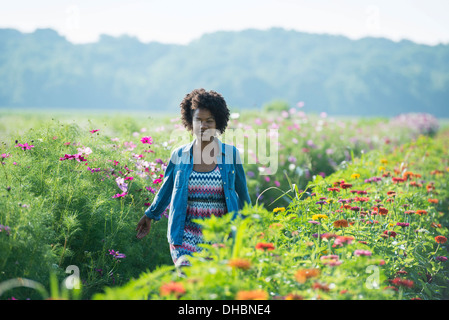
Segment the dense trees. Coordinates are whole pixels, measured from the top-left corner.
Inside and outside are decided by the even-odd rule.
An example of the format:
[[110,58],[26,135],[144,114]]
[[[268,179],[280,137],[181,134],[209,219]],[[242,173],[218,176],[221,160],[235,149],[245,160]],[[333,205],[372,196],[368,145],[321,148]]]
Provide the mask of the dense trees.
[[380,38],[366,38],[356,41],[340,36],[311,34],[274,28],[269,30],[246,30],[238,32],[218,32],[205,35],[187,45],[144,43],[130,36],[115,37],[103,36],[96,43],[77,45],[71,43],[51,29],[39,29],[32,33],[25,34],[13,29],[0,29],[0,107],[40,107],[130,109],[148,109],[177,111],[179,103],[185,94],[198,87],[216,90],[224,94],[229,104],[236,109],[260,108],[269,101],[282,99],[292,105],[299,101],[305,101],[309,111],[326,112],[336,115],[374,115],[391,116],[404,112],[427,112],[439,116],[449,116],[447,105],[449,98],[449,45],[427,46],[407,41],[395,42]]

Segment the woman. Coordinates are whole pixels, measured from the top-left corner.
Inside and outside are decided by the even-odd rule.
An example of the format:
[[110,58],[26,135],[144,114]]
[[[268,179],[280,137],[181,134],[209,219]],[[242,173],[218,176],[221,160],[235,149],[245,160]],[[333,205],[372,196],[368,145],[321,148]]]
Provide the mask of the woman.
[[165,210],[170,203],[167,235],[170,246],[170,250],[173,261],[176,266],[191,265],[186,258],[196,252],[202,251],[199,245],[203,241],[202,237],[201,226],[191,221],[195,219],[203,219],[214,215],[219,217],[232,212],[234,218],[243,207],[245,203],[251,204],[246,182],[246,178],[238,150],[234,146],[223,143],[217,138],[216,133],[223,133],[226,129],[230,113],[225,101],[221,95],[214,91],[206,91],[202,89],[195,89],[185,97],[180,106],[182,122],[186,129],[196,136],[194,141],[176,149],[172,154],[165,172],[164,181],[151,206],[147,209],[137,225],[137,238],[141,239],[149,233],[152,219],[158,221]]

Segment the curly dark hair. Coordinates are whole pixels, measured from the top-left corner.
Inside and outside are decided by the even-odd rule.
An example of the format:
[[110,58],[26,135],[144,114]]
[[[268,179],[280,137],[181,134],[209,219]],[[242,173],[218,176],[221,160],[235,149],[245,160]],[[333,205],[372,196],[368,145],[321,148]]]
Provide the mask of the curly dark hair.
[[214,118],[216,123],[216,129],[222,134],[226,129],[230,116],[230,112],[222,95],[213,90],[207,91],[202,88],[198,89],[194,89],[193,91],[186,95],[180,105],[181,111],[181,117],[182,123],[189,131],[193,131],[193,114],[196,109],[206,109],[210,111]]

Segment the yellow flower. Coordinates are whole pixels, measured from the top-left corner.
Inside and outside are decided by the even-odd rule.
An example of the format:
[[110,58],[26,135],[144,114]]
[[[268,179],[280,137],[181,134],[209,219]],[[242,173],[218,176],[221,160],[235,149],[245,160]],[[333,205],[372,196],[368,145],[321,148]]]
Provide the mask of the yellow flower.
[[389,225],[391,228],[395,226],[397,224],[393,223],[389,223]]
[[383,166],[379,166],[378,170],[381,171],[385,171],[386,168]]
[[387,164],[388,162],[388,160],[386,159],[382,159],[379,161],[383,164]]
[[354,179],[358,179],[360,176],[360,174],[356,173],[355,173],[351,175],[351,178]]
[[285,211],[285,207],[278,207],[274,209],[273,210],[274,213],[280,212],[284,212]]
[[327,219],[328,219],[328,216],[323,214],[316,214],[312,216],[312,220]]

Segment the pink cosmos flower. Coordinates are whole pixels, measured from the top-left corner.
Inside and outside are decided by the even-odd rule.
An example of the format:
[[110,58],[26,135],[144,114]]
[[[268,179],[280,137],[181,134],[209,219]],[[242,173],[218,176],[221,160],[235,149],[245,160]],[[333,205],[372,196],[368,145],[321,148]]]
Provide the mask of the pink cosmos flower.
[[84,148],[77,148],[78,152],[78,154],[88,155],[92,153],[92,152],[91,148],[87,147],[82,147]]
[[150,146],[153,142],[153,141],[152,137],[146,136],[147,137],[143,137],[140,141],[144,144],[150,144]]
[[121,190],[124,192],[126,192],[128,188],[128,184],[124,183],[125,179],[123,178],[118,177],[116,180],[117,185],[120,189]]
[[94,130],[90,130],[89,132],[94,133],[100,131],[97,129],[92,129]]

